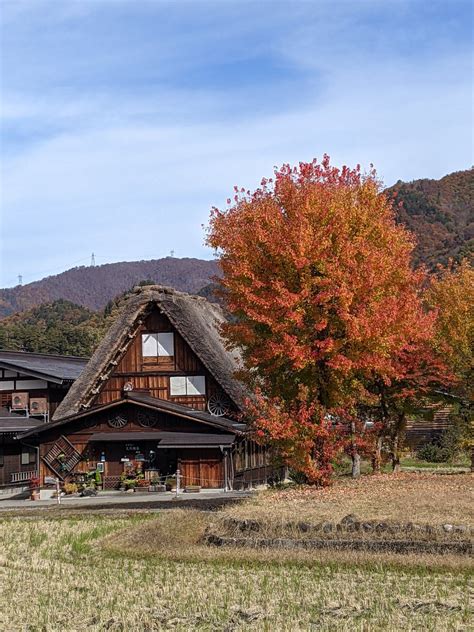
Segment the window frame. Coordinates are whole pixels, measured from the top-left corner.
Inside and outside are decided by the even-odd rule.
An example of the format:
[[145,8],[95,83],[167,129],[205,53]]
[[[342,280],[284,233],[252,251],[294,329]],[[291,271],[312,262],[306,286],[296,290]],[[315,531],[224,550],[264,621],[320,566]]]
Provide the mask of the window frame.
[[[170,397],[206,397],[207,390],[206,377],[205,375],[187,375],[183,376],[169,376],[169,389]],[[173,393],[173,380],[184,380],[184,393]],[[201,391],[197,389],[195,383],[190,382],[194,378],[198,378],[202,379],[202,387]],[[190,386],[197,392],[190,392]]]
[[[22,448],[20,458],[20,465],[23,466],[29,465],[36,464],[36,451],[33,449],[26,446],[22,446]],[[26,456],[28,456],[28,460],[26,460]]]
[[[141,335],[141,351],[143,360],[158,359],[167,358],[167,359],[175,357],[175,337],[174,332],[168,332],[143,332]],[[156,352],[152,354],[145,354],[145,345],[150,337],[155,342]],[[160,353],[160,349],[167,351],[169,347],[173,353]],[[163,342],[165,337],[167,338],[167,343]],[[160,337],[162,338],[162,342],[160,342]],[[171,346],[169,343],[171,339]]]

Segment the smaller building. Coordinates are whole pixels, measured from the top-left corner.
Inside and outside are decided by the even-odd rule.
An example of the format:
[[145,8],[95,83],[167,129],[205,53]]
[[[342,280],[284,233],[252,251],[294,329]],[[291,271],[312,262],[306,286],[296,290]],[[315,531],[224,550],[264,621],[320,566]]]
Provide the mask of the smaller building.
[[49,422],[56,409],[65,396],[74,381],[79,375],[87,362],[87,358],[69,357],[47,354],[7,351],[0,350],[0,488],[28,481],[37,474],[38,469],[37,454],[38,450],[33,446],[29,446],[27,441],[20,442],[19,437],[22,433],[32,430]]

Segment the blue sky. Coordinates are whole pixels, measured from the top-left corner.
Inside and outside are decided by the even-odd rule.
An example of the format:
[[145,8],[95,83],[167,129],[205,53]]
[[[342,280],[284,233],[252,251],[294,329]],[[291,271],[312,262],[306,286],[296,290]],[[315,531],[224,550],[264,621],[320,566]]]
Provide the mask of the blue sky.
[[14,285],[20,272],[25,283],[88,261],[93,251],[98,264],[114,261],[159,258],[174,250],[177,256],[213,257],[203,243],[203,230],[211,205],[224,206],[234,184],[252,188],[280,163],[303,161],[328,153],[336,164],[374,163],[385,184],[424,177],[438,178],[447,173],[472,166],[472,4],[458,0],[247,1],[71,0],[1,0],[1,287]]

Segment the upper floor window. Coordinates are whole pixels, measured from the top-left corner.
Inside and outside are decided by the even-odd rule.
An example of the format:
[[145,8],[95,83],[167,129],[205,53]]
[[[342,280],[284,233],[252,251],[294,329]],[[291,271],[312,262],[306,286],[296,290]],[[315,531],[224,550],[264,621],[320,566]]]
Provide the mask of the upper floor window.
[[147,333],[142,335],[142,351],[143,357],[169,357],[174,356],[174,337],[173,333]]
[[34,464],[36,461],[36,451],[33,449],[26,447],[22,447],[21,458],[21,465],[25,465]]
[[205,376],[174,376],[170,378],[170,396],[201,396],[206,394]]

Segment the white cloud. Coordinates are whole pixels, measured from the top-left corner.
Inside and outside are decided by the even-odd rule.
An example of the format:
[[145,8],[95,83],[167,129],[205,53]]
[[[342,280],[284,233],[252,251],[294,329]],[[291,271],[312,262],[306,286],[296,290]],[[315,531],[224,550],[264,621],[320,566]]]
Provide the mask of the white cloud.
[[[99,262],[164,256],[173,248],[178,256],[212,254],[202,247],[203,230],[211,205],[223,205],[234,184],[255,188],[263,175],[270,175],[274,165],[320,157],[327,151],[337,164],[374,163],[386,183],[423,177],[440,177],[450,171],[466,168],[472,164],[470,130],[472,126],[470,106],[470,57],[461,50],[448,55],[443,47],[433,47],[432,55],[415,64],[411,55],[380,54],[380,36],[373,52],[341,39],[355,21],[340,4],[334,12],[331,5],[312,26],[301,19],[298,28],[283,29],[267,47],[279,59],[304,73],[309,85],[296,84],[292,94],[278,94],[271,82],[230,91],[213,85],[188,87],[158,83],[149,94],[120,89],[120,82],[108,88],[91,86],[50,92],[10,90],[3,104],[4,130],[29,128],[42,132],[3,157],[3,224],[2,257],[5,269],[2,285],[20,270],[28,281],[42,275],[45,269],[62,268],[94,251]],[[177,60],[167,51],[176,71],[193,60],[190,51],[199,34],[181,35],[180,41],[189,40]],[[230,25],[225,37],[237,37],[243,28],[242,16]],[[230,53],[229,43],[223,51],[217,49],[214,55],[239,54],[238,45]],[[204,46],[199,53],[201,64],[214,53]],[[250,106],[255,90],[261,90],[254,109]],[[260,22],[245,28],[262,28]],[[210,16],[206,28],[214,26]],[[363,36],[361,28],[354,35]]]

